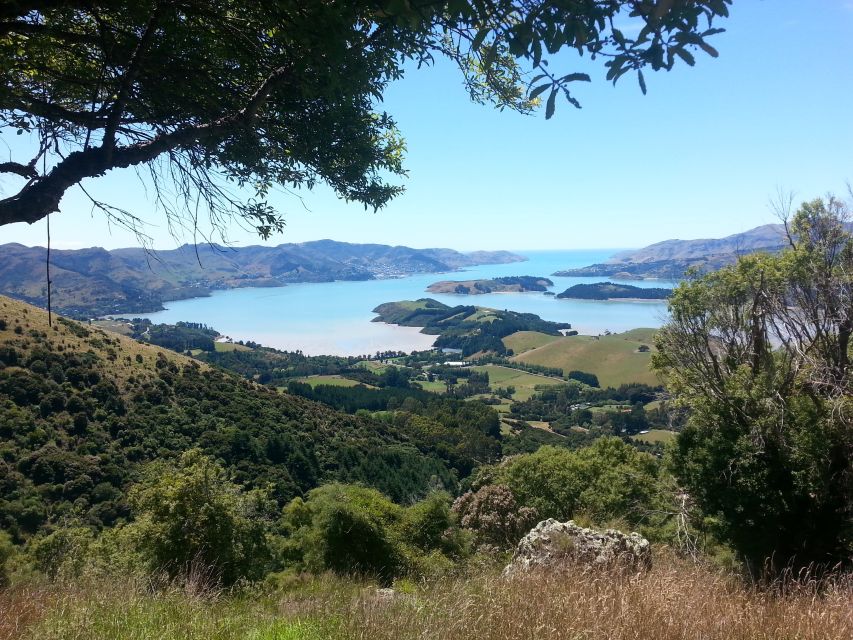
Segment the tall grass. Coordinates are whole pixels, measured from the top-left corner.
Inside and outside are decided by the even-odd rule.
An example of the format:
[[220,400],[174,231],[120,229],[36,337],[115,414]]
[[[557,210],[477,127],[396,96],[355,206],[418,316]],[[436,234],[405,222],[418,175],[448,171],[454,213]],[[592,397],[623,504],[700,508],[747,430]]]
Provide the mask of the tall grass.
[[576,567],[567,571],[533,574],[506,581],[488,577],[439,585],[420,598],[398,601],[389,606],[364,598],[359,606],[350,608],[349,637],[377,640],[403,638],[441,638],[449,640],[505,640],[543,638],[684,640],[827,639],[853,639],[853,584],[849,577],[823,582],[786,583],[786,589],[769,591],[748,587],[735,578],[686,564],[670,563],[642,575],[586,570]]
[[849,575],[823,581],[786,579],[781,588],[761,589],[715,571],[668,558],[643,575],[569,567],[565,571],[524,575],[506,581],[493,571],[432,582],[407,593],[388,598],[376,593],[375,586],[327,577],[309,580],[284,590],[259,590],[228,594],[179,585],[154,587],[144,580],[78,580],[68,584],[14,588],[0,594],[0,639],[189,639],[306,640],[331,639],[396,640],[437,638],[451,640],[577,639],[626,640],[760,640],[769,639],[836,640],[853,638],[853,581]]

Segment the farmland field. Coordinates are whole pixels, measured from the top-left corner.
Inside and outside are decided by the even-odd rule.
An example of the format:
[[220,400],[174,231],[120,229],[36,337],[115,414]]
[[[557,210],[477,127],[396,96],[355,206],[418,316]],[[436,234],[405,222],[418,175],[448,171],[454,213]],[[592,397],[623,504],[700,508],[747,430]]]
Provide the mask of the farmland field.
[[490,388],[513,386],[517,389],[512,398],[517,401],[527,400],[534,394],[536,385],[559,385],[565,382],[561,380],[541,375],[533,374],[503,366],[495,365],[472,366],[475,371],[488,373]]
[[[651,354],[654,350],[653,341],[654,329],[635,329],[624,333],[605,336],[574,336],[558,338],[543,345],[512,357],[514,361],[562,369],[566,374],[571,370],[579,370],[595,374],[603,387],[610,386],[618,386],[623,383],[638,382],[653,385],[659,384],[657,377],[649,367]],[[651,349],[646,352],[639,352],[641,345],[646,345]]]
[[512,350],[516,355],[545,345],[560,339],[560,336],[556,336],[534,331],[519,331],[502,339],[504,346]]
[[[297,381],[309,384],[313,387],[321,385],[348,387],[353,387],[363,383],[336,375],[314,375],[301,378]],[[364,385],[372,388],[372,385]]]

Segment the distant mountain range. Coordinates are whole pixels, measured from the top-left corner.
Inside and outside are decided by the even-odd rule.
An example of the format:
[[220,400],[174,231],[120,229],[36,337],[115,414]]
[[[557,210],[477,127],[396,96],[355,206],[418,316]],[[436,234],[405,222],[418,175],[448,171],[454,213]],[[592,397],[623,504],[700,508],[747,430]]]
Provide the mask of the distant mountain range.
[[[441,273],[481,264],[500,264],[525,261],[523,256],[504,251],[462,253],[446,248],[423,249],[375,244],[356,244],[322,240],[274,247],[255,246],[232,248],[215,245],[185,245],[174,250],[150,253],[140,248],[108,250],[97,248],[51,251],[52,304],[56,310],[67,315],[85,317],[115,313],[141,313],[160,310],[166,301],[209,295],[211,290],[244,287],[271,287],[300,282],[325,282],[339,280],[365,280],[400,277],[420,273]],[[13,244],[0,245],[0,292],[39,306],[46,306],[45,248]]]
[[594,264],[586,267],[559,271],[552,275],[567,276],[612,277],[626,279],[638,279],[653,278],[677,280],[683,277],[688,268],[696,268],[703,272],[711,271],[732,263],[741,255],[757,252],[778,252],[788,243],[783,224],[768,224],[737,234],[718,239],[668,240],[656,243],[641,249],[617,253],[605,263]]

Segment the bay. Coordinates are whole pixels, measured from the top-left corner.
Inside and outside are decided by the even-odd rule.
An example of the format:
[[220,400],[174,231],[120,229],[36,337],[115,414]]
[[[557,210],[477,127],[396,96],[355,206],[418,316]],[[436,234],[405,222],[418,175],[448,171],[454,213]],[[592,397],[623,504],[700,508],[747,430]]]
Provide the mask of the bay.
[[[426,287],[439,280],[464,280],[519,275],[546,276],[555,282],[550,291],[558,293],[575,284],[597,282],[602,278],[571,278],[550,276],[555,271],[602,262],[620,249],[515,252],[528,257],[526,262],[498,265],[483,265],[446,274],[421,274],[403,278],[352,282],[302,283],[273,288],[247,288],[216,291],[209,297],[168,302],[164,311],[140,315],[156,323],[197,322],[206,324],[235,340],[252,340],[266,346],[309,354],[359,355],[388,350],[409,351],[429,348],[436,337],[421,334],[418,328],[402,327],[373,322],[373,308],[384,302],[431,297],[449,305],[468,304],[536,314],[547,320],[571,323],[580,333],[596,335],[606,331],[619,332],[638,327],[659,327],[666,319],[666,304],[662,302],[628,302],[564,300],[534,292],[475,295],[429,294]],[[669,281],[624,281],[642,287],[673,286]]]

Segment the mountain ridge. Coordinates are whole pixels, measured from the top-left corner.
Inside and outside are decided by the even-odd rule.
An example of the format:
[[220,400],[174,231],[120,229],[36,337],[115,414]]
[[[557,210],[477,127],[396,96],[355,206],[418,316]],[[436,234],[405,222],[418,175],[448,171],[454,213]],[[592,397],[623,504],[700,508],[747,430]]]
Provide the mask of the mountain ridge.
[[624,279],[662,279],[677,280],[682,278],[687,270],[696,269],[702,272],[712,271],[733,263],[739,256],[760,251],[775,253],[788,244],[784,224],[765,224],[746,231],[719,238],[706,238],[689,240],[671,239],[658,242],[639,249],[618,252],[605,262],[578,268],[556,271],[553,276],[588,277],[612,277]]
[[[300,243],[287,243],[272,247],[258,245],[236,248],[219,245],[184,245],[172,250],[149,252],[141,248],[104,249],[99,247],[51,251],[52,302],[57,311],[76,317],[122,313],[142,313],[160,310],[167,301],[209,295],[212,290],[245,287],[273,287],[300,282],[327,282],[337,280],[364,280],[399,277],[420,273],[442,273],[480,264],[500,264],[523,261],[525,257],[505,251],[481,251],[466,253],[444,248],[416,249],[399,245],[345,243],[326,239]],[[46,306],[45,249],[10,243],[0,246],[4,259],[0,266],[0,292],[39,306]]]

